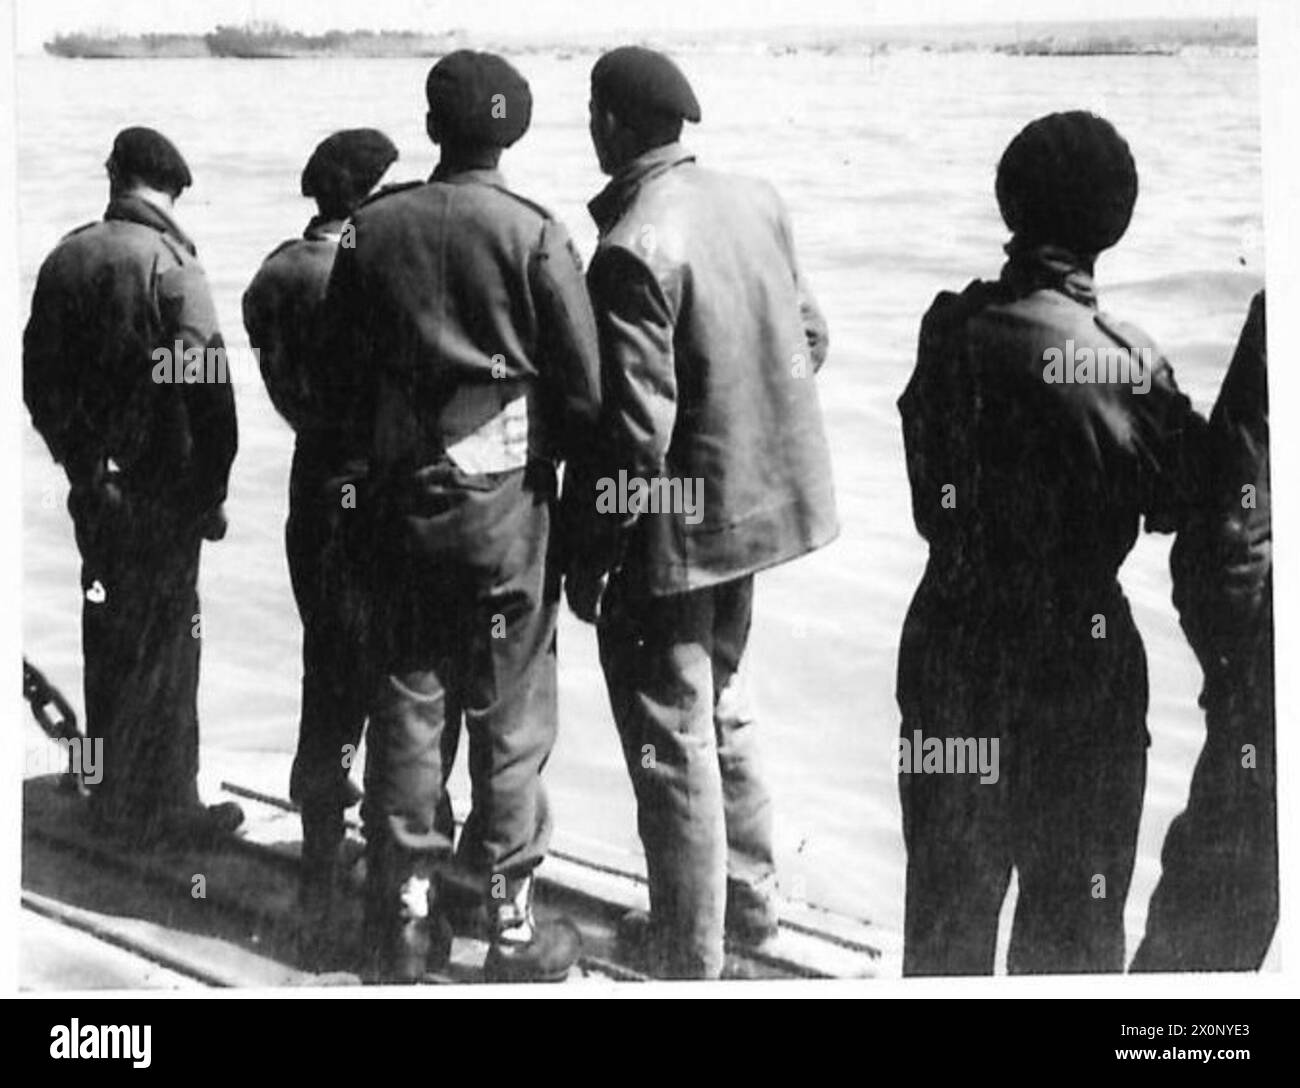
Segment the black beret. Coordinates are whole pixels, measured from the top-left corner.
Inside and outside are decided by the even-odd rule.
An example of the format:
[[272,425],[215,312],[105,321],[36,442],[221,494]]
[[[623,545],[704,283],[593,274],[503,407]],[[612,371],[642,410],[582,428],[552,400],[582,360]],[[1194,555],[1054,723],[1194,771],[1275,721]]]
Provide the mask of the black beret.
[[137,126],[122,130],[115,138],[107,165],[119,176],[133,178],[153,188],[176,195],[192,184],[192,178],[187,164],[175,146],[162,134],[148,127]]
[[444,132],[453,140],[476,145],[509,147],[525,134],[531,121],[532,97],[528,82],[507,60],[493,53],[459,50],[442,57],[429,72],[426,83],[426,95],[430,111],[437,117]]
[[347,214],[370,192],[388,168],[398,157],[398,149],[385,134],[375,129],[361,128],[335,132],[319,143],[306,164],[301,177],[302,196],[315,198],[325,211]]
[[606,53],[598,59],[591,72],[592,97],[623,120],[632,121],[649,116],[667,116],[692,122],[701,121],[701,109],[689,81],[673,61],[664,54],[640,46],[623,46]]
[[1029,242],[1061,244],[1081,255],[1094,255],[1115,244],[1123,235],[1130,222],[1138,191],[1138,172],[1128,145],[1109,122],[1085,110],[1047,115],[1032,122],[1015,137],[1002,156],[997,172],[996,193],[1003,219],[1014,234]]

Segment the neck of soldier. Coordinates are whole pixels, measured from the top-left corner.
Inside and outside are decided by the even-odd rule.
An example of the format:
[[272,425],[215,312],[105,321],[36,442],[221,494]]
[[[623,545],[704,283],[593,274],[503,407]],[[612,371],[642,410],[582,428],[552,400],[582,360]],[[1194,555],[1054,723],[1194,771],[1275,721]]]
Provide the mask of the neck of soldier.
[[111,190],[110,197],[114,199],[133,197],[143,200],[168,215],[173,213],[175,201],[171,194],[143,185],[138,184]]
[[645,137],[629,127],[620,125],[607,135],[603,145],[597,149],[597,155],[602,171],[612,177],[617,177],[643,156],[662,147],[668,146],[676,141],[672,139]]
[[502,149],[493,147],[460,146],[444,143],[441,148],[441,154],[438,166],[439,172],[445,174],[458,173],[473,170],[493,170],[498,168]]

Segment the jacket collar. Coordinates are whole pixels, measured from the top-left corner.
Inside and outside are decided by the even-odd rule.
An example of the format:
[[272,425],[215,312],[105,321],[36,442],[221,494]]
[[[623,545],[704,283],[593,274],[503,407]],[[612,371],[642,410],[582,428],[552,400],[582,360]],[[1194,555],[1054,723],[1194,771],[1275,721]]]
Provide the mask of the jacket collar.
[[105,221],[115,220],[132,222],[152,228],[171,237],[194,257],[197,252],[195,245],[169,214],[158,206],[140,197],[132,195],[123,195],[111,199],[104,214]]
[[342,232],[345,220],[341,218],[333,218],[318,214],[311,219],[304,230],[303,239],[314,241],[324,241],[337,240]]
[[587,207],[602,235],[619,220],[639,191],[648,181],[680,165],[695,161],[695,156],[686,150],[680,142],[673,142],[642,154],[620,169],[601,192],[589,202]]
[[1080,303],[1095,309],[1097,301],[1093,272],[1094,258],[1080,256],[1063,247],[1049,244],[1030,244],[1014,238],[1006,247],[1008,259],[1001,272],[1001,280],[1018,298],[1044,288],[1055,290]]
[[483,184],[499,188],[506,188],[505,178],[499,168],[479,167],[448,169],[440,162],[430,176],[429,181],[450,184]]

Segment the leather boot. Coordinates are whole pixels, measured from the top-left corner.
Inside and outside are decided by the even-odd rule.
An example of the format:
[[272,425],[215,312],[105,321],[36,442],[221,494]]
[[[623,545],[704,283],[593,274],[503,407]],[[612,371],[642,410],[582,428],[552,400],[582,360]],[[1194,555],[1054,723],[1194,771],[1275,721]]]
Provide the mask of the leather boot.
[[420,983],[429,970],[440,970],[450,959],[452,936],[450,928],[435,902],[432,866],[420,860],[398,857],[399,851],[390,849],[369,850],[365,920],[366,940],[376,981],[403,984]]
[[725,930],[727,941],[752,949],[760,946],[776,937],[779,932],[775,877],[771,877],[758,884],[748,883],[728,878],[725,913]]
[[489,910],[492,926],[492,940],[484,968],[486,982],[563,982],[581,953],[581,938],[575,926],[565,918],[550,922],[537,922],[532,909],[533,878],[530,874],[524,877],[507,878],[504,899],[489,899]]
[[491,922],[484,901],[482,888],[453,878],[444,877],[439,883],[439,902],[443,913],[455,934],[482,940],[489,940],[492,932]]
[[299,900],[300,921],[298,938],[299,958],[303,969],[311,971],[328,970],[330,965],[326,962],[330,948],[329,926],[333,909],[338,865],[338,855],[344,832],[342,813],[335,804],[307,804],[301,811],[303,838],[300,867]]
[[660,961],[659,942],[650,912],[634,909],[626,912],[619,920],[616,927],[616,940],[619,958],[635,971],[653,977],[660,973]]

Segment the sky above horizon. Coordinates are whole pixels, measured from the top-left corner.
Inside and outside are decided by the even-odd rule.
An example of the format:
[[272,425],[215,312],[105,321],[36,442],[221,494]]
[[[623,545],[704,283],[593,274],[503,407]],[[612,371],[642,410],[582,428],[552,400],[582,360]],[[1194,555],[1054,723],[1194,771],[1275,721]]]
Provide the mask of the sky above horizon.
[[60,32],[92,30],[123,32],[204,32],[221,23],[272,22],[311,33],[331,29],[405,29],[437,31],[459,28],[477,35],[510,37],[604,34],[617,32],[684,33],[731,29],[751,31],[782,27],[844,27],[1129,18],[1251,16],[1257,12],[1256,0],[1035,0],[816,0],[659,0],[654,4],[642,0],[459,0],[339,0],[208,0],[200,4],[193,0],[16,0],[16,43],[20,53],[38,52],[43,42]]

